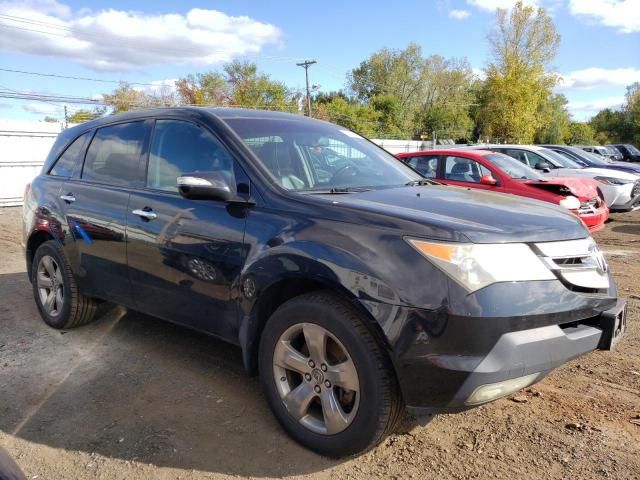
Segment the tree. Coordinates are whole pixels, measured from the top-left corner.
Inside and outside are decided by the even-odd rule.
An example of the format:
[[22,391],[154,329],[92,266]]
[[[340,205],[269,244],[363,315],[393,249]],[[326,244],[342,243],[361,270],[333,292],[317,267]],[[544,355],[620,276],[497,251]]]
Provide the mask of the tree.
[[568,101],[564,95],[560,94],[551,94],[540,104],[538,114],[541,121],[541,125],[535,135],[535,142],[545,144],[562,144],[570,134],[570,125],[571,119],[567,107]]
[[542,8],[536,9],[523,5],[522,1],[518,1],[509,13],[506,9],[497,9],[496,29],[488,37],[492,52],[492,60],[486,69],[487,76],[482,96],[483,104],[479,110],[478,115],[482,133],[506,141],[521,143],[531,143],[543,121],[538,114],[543,107],[543,103],[550,97],[552,88],[558,81],[557,76],[547,73],[547,67],[555,56],[560,40],[552,20]]
[[106,109],[102,108],[97,108],[92,111],[85,109],[80,109],[75,112],[68,117],[68,123],[73,124],[77,124],[96,119],[105,114]]
[[379,119],[379,115],[371,105],[361,103],[355,100],[350,100],[340,95],[336,95],[327,99],[320,99],[320,101],[316,101],[316,106],[314,112],[314,117],[332,122],[350,129],[368,137],[375,137],[381,134],[385,135],[383,126]]
[[42,121],[48,123],[57,123],[58,121],[58,119],[50,116],[45,116]]
[[569,135],[566,142],[573,145],[577,145],[594,144],[594,135],[595,133],[593,129],[588,123],[576,122],[571,122],[569,129]]
[[110,94],[103,94],[103,102],[112,109],[112,113],[119,113],[134,109],[145,108],[163,105],[162,99],[139,89],[133,88],[128,82],[121,82],[119,86]]
[[636,144],[640,144],[640,82],[636,82],[627,87],[627,91],[625,96],[626,104],[623,109],[625,124],[624,141]]
[[223,105],[227,103],[229,99],[229,87],[226,80],[221,73],[211,72],[192,74],[175,82],[177,92],[181,104],[188,105]]
[[625,127],[625,118],[623,112],[606,108],[597,113],[589,122],[589,124],[595,132],[595,141],[600,144],[621,142],[624,135]]

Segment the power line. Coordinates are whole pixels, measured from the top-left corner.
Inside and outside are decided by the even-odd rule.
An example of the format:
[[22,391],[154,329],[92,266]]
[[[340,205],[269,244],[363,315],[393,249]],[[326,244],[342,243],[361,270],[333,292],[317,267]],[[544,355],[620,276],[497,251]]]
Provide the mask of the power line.
[[130,85],[153,86],[155,87],[165,85],[160,83],[156,83],[132,82],[120,80],[104,79],[93,78],[89,77],[85,77],[69,76],[49,73],[35,72],[2,68],[0,68],[0,71],[36,76],[58,78],[76,80],[97,82],[106,83],[126,83]]

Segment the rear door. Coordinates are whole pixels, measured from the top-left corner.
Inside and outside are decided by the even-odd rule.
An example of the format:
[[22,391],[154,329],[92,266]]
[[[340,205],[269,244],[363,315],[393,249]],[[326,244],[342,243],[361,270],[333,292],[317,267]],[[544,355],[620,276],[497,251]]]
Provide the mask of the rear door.
[[246,255],[244,232],[248,207],[214,200],[192,200],[184,198],[177,191],[177,177],[186,172],[213,171],[220,173],[232,188],[237,190],[238,183],[248,187],[248,180],[227,149],[213,132],[201,125],[177,119],[157,119],[153,132],[144,187],[132,193],[128,211],[128,265],[137,308],[150,314],[209,332],[230,340],[238,339],[237,283]]
[[69,258],[83,293],[127,305],[131,305],[132,297],[126,262],[126,219],[131,187],[140,185],[142,181],[140,161],[148,143],[149,126],[146,121],[135,121],[106,126],[96,130],[87,149],[82,169],[61,188],[60,197],[64,205],[65,220],[72,240],[67,247]]
[[439,155],[416,155],[403,159],[406,163],[425,177],[435,179],[439,177],[438,164]]

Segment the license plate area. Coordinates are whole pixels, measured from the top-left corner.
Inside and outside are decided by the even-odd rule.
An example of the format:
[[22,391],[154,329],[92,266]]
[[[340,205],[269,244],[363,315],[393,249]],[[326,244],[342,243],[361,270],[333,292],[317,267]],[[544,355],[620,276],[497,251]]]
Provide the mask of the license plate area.
[[600,349],[607,350],[612,350],[617,343],[624,335],[627,325],[627,305],[625,301],[619,300],[615,307],[602,313],[600,325],[603,330],[603,336],[600,343]]

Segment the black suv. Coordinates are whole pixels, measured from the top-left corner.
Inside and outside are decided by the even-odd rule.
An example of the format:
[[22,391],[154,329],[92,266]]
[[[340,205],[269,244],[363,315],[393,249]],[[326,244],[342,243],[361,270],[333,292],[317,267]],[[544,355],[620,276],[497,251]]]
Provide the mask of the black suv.
[[621,153],[623,157],[623,161],[634,162],[640,162],[640,150],[633,145],[629,144],[612,144],[610,145],[606,145],[617,149]]
[[63,131],[58,138],[40,174],[25,193],[24,242],[28,271],[38,309],[48,326],[64,329],[88,323],[95,315],[97,301],[108,300],[239,344],[247,371],[259,374],[270,406],[287,432],[307,447],[330,456],[354,455],[375,445],[394,428],[406,407],[421,419],[434,413],[459,411],[500,398],[542,379],[554,368],[586,351],[611,348],[625,330],[625,303],[619,298],[603,257],[581,221],[565,209],[530,199],[435,184],[356,133],[337,126],[297,115],[230,109],[175,108],[132,112],[103,118]]

